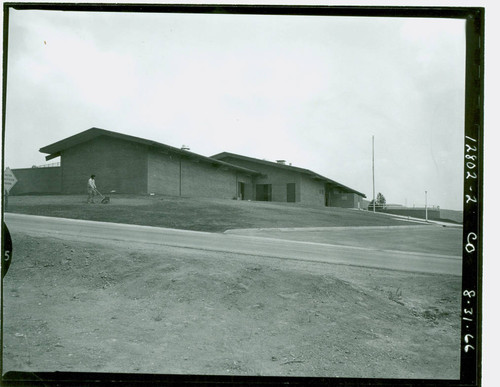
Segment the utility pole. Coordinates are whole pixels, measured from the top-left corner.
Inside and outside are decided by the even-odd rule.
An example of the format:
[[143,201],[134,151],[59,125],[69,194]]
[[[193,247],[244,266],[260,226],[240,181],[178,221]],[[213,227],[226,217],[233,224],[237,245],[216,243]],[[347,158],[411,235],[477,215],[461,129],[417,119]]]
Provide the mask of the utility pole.
[[427,223],[428,221],[428,216],[427,201],[427,191],[425,191],[425,219]]
[[373,187],[373,212],[376,212],[375,207],[375,182],[374,163],[374,134],[372,137],[372,169]]

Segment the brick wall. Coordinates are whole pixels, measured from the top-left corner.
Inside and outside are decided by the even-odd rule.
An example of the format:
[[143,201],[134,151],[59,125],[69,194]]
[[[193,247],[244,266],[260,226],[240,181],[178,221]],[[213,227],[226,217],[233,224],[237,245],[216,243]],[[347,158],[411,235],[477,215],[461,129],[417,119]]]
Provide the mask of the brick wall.
[[193,160],[183,159],[181,163],[181,192],[183,197],[204,197],[217,198],[232,199],[237,197],[237,174],[235,170],[226,167],[216,166],[203,162],[197,162]]
[[279,202],[287,202],[287,184],[295,183],[295,202],[300,202],[302,197],[301,188],[301,177],[298,173],[286,170],[276,169],[270,166],[263,166],[254,166],[251,169],[257,170],[267,176],[265,177],[259,177],[255,179],[256,184],[272,184],[272,201]]
[[329,205],[333,207],[352,208],[358,208],[358,202],[359,204],[359,208],[363,208],[362,202],[362,198],[360,195],[353,193],[348,193],[339,191],[334,189],[334,190],[330,191],[330,200]]
[[[253,162],[248,160],[241,160],[241,159],[228,156],[223,160],[226,162],[260,172],[266,176],[263,177],[259,176],[254,179],[255,184],[272,184],[272,201],[281,202],[287,202],[287,184],[291,183],[295,183],[296,189],[295,202],[301,202],[301,190],[300,186],[301,182],[301,174],[293,171],[288,170]],[[255,186],[253,189],[253,196],[252,200],[255,200]]]
[[163,194],[173,196],[180,196],[180,174],[179,174],[181,165],[178,155],[157,152],[155,151],[150,151],[148,158],[148,193]]
[[303,175],[302,178],[300,188],[301,194],[301,198],[300,202],[309,204],[317,206],[325,206],[325,183],[322,181],[317,181],[313,180],[307,176]]
[[9,194],[11,195],[34,194],[54,194],[61,193],[61,167],[52,167],[48,168],[34,168],[12,169],[14,175],[18,181],[12,188]]
[[146,146],[110,137],[102,136],[63,151],[61,159],[63,193],[80,194],[86,193],[87,182],[91,174],[95,174],[98,190],[102,193],[107,193],[113,190],[119,193],[123,192],[139,194],[147,192],[147,153],[148,149]]
[[237,182],[240,182],[244,184],[244,197],[240,197],[239,199],[248,200],[255,200],[255,187],[254,180],[253,176],[244,174],[244,173],[239,172],[238,174],[237,172]]
[[364,201],[362,196],[358,194],[352,193],[354,199],[353,202],[354,206],[353,208],[363,209],[363,203]]
[[[251,177],[239,173],[232,169],[214,164],[209,163],[193,158],[182,157],[171,153],[151,151],[148,160],[148,192],[153,192],[157,194],[162,194],[187,197],[203,197],[233,199],[237,197],[238,187],[238,182],[251,183]],[[252,188],[248,188],[250,193]]]

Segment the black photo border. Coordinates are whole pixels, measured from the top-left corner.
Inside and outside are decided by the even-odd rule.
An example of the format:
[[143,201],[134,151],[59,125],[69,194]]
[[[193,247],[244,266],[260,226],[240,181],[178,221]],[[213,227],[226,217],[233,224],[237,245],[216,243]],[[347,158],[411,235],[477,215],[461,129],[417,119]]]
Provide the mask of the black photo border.
[[[152,374],[120,373],[60,372],[20,372],[10,371],[4,374],[0,366],[1,386],[102,385],[166,385],[176,383],[200,385],[281,385],[304,386],[308,385],[369,386],[480,386],[481,375],[482,303],[482,276],[483,262],[482,249],[483,223],[484,97],[484,32],[485,10],[480,7],[430,7],[295,5],[234,5],[222,4],[212,5],[190,4],[120,4],[98,3],[50,3],[6,2],[3,6],[3,32],[2,135],[5,140],[5,120],[6,106],[9,9],[103,12],[180,13],[203,14],[223,13],[228,14],[381,17],[444,18],[463,19],[466,23],[466,40],[464,150],[463,168],[464,186],[463,209],[464,213],[462,253],[463,257],[462,272],[461,341],[460,380],[385,379],[304,377],[278,377]],[[0,355],[3,360],[3,318],[0,342]],[[0,317],[3,317],[3,298],[2,293]],[[2,157],[2,171],[6,168]],[[5,146],[3,141],[2,156]]]

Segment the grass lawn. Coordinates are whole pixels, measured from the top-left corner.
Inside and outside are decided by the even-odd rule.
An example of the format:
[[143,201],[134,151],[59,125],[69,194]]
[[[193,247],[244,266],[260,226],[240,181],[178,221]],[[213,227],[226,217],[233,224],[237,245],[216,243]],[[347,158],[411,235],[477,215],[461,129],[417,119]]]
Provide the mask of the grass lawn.
[[88,204],[84,195],[48,195],[46,196],[13,196],[8,198],[7,212],[109,222],[144,225],[200,231],[221,232],[229,229],[283,227],[333,227],[368,226],[396,226],[412,224],[397,220],[382,214],[374,214],[370,212],[347,209],[323,207],[306,207],[296,203],[279,203],[242,201],[218,199],[186,198],[163,196],[113,195],[109,204]]

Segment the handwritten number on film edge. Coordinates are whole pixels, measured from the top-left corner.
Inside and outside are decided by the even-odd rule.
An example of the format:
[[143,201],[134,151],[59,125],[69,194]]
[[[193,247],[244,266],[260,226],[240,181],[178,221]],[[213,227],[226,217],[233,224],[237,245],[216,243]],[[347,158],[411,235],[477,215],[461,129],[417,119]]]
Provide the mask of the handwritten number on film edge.
[[467,243],[465,247],[467,253],[471,253],[475,251],[475,247],[473,243],[471,242],[471,238],[473,241],[477,240],[477,235],[474,233],[472,232],[468,234],[467,239]]
[[466,204],[467,204],[471,201],[475,203],[477,203],[477,200],[475,196],[471,196],[467,194],[468,195],[464,195],[466,196]]
[[[469,186],[468,188],[469,194],[465,194],[466,205],[473,203],[477,203],[476,190],[476,186],[474,180],[478,178],[477,173],[477,165],[476,161],[478,157],[475,153],[477,152],[477,147],[474,145],[467,144],[467,141],[477,143],[476,139],[466,136],[465,173],[466,171],[465,181]],[[474,322],[474,310],[471,304],[475,304],[472,299],[476,297],[476,292],[473,290],[464,290],[463,293],[465,307],[462,312],[462,319],[467,330],[472,328],[469,322]],[[476,246],[474,242],[478,240],[478,235],[473,232],[469,232],[467,235],[465,250],[469,255],[476,251]],[[467,332],[464,336],[464,352],[474,351],[475,347],[473,346],[474,336]]]
[[474,336],[470,334],[466,334],[464,337],[464,340],[467,345],[465,345],[464,349],[466,353],[470,349],[474,350],[475,349],[472,345],[468,344],[470,339],[474,339]]
[[[471,307],[470,309],[464,308],[463,311],[463,315],[462,320],[469,322],[473,322],[473,312],[473,308]],[[464,347],[464,351],[467,352],[471,349],[474,350],[475,348],[471,345],[469,343],[470,340],[474,338],[474,336],[470,334],[466,334],[464,337],[464,340],[466,344]],[[463,296],[468,298],[469,300],[466,301],[467,304],[471,303],[470,299],[475,297],[477,293],[473,290],[466,290],[463,292]],[[465,315],[467,315],[472,316],[470,317],[466,317]],[[469,328],[468,324],[465,328]]]

